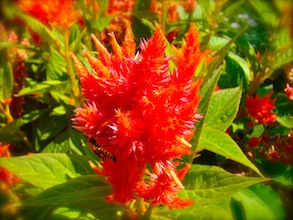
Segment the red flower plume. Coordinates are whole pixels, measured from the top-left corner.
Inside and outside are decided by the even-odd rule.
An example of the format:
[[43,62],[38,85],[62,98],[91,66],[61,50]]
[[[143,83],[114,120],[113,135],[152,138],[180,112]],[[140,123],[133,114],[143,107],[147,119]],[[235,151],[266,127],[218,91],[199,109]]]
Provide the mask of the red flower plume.
[[106,159],[100,172],[112,186],[114,194],[106,198],[109,200],[124,203],[131,201],[136,196],[140,196],[155,205],[164,204],[170,207],[181,207],[191,204],[193,201],[180,199],[176,193],[183,188],[181,181],[186,170],[177,171],[177,164],[173,159],[180,159],[182,155],[191,153],[191,145],[183,138],[194,132],[194,123],[198,120],[197,107],[200,99],[198,95],[201,81],[194,81],[194,74],[201,57],[196,29],[192,26],[186,36],[186,42],[182,50],[178,64],[178,68],[171,72],[169,70],[169,58],[165,56],[165,36],[158,25],[152,38],[148,40],[142,40],[140,44],[140,51],[135,54],[135,45],[133,35],[129,24],[123,44],[119,46],[113,34],[111,36],[113,54],[109,53],[107,49],[92,35],[93,40],[99,53],[99,58],[92,57],[88,52],[84,52],[93,70],[94,74],[84,67],[78,58],[73,55],[75,64],[87,104],[82,108],[78,108],[73,122],[75,128],[83,132],[90,138],[94,138],[97,144],[118,158],[116,162]]

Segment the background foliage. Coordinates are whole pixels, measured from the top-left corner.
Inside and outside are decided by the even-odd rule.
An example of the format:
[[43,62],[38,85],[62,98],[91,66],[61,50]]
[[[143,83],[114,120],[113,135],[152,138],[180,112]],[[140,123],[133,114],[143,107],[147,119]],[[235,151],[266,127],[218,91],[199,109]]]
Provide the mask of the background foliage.
[[[81,106],[84,102],[69,52],[74,52],[86,65],[86,60],[80,55],[84,47],[91,52],[94,47],[89,36],[91,32],[100,37],[106,47],[110,47],[106,32],[113,30],[118,37],[119,31],[113,29],[115,19],[120,16],[130,17],[134,34],[137,42],[152,35],[156,23],[160,24],[166,34],[167,56],[172,55],[171,44],[179,46],[191,22],[195,23],[199,31],[202,51],[206,51],[212,56],[208,65],[202,64],[197,71],[203,78],[203,83],[200,91],[201,101],[199,105],[199,113],[204,116],[196,125],[197,129],[191,141],[195,154],[184,159],[194,162],[183,182],[185,189],[180,192],[180,197],[193,199],[196,203],[188,208],[170,210],[164,206],[148,209],[140,219],[289,219],[293,217],[290,213],[292,209],[293,183],[292,163],[293,159],[293,102],[284,91],[286,84],[293,86],[292,64],[292,3],[288,1],[254,1],[246,0],[234,1],[198,0],[194,8],[188,9],[183,1],[156,1],[161,7],[160,11],[153,10],[151,1],[136,0],[132,11],[109,13],[109,1],[91,1],[81,0],[76,2],[75,7],[81,11],[82,18],[68,27],[48,26],[33,16],[21,10],[15,1],[1,1],[0,86],[0,103],[1,185],[1,216],[11,219],[19,215],[26,219],[127,219],[129,212],[125,207],[103,200],[110,193],[111,188],[102,177],[96,174],[88,164],[89,159],[98,164],[99,160],[89,148],[86,137],[72,128],[70,120],[76,107]],[[245,98],[257,94],[261,97],[271,92],[276,101],[274,111],[277,116],[276,122],[269,124],[255,123],[247,113],[245,105]],[[176,3],[177,20],[170,20],[170,3]],[[19,39],[12,42],[7,37],[13,30]],[[261,141],[253,147],[250,142],[253,137]],[[37,34],[42,43],[38,42],[32,33]],[[127,208],[135,211],[135,207],[131,205]],[[9,144],[9,152],[3,149]],[[20,43],[26,38],[29,43]],[[13,174],[7,174],[4,168]],[[10,179],[4,179],[8,175]]]

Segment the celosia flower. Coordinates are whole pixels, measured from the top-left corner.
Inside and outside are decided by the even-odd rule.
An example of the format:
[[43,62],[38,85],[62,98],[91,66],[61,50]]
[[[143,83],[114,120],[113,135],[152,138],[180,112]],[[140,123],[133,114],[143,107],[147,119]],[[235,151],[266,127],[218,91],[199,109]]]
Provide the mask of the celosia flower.
[[286,94],[290,100],[293,100],[293,87],[292,87],[288,84],[286,84],[286,88],[284,90]]
[[47,1],[39,0],[21,0],[17,3],[22,9],[24,11],[35,17],[47,26],[52,25],[62,28],[67,28],[78,19],[80,15],[80,11],[78,10],[74,11],[75,1],[73,0],[45,0]]
[[112,184],[113,194],[106,199],[122,203],[132,202],[136,196],[140,196],[154,205],[163,204],[173,207],[181,207],[191,204],[192,201],[179,198],[177,192],[184,188],[181,181],[188,168],[178,171],[178,164],[173,159],[180,159],[182,155],[191,153],[191,146],[184,138],[194,132],[194,124],[198,119],[197,108],[199,101],[198,93],[201,81],[194,80],[194,74],[198,64],[202,58],[199,49],[199,45],[196,28],[192,25],[186,36],[186,43],[182,49],[184,54],[177,60],[178,66],[173,72],[168,71],[170,57],[165,57],[164,52],[166,48],[164,35],[158,25],[152,38],[148,40],[142,40],[140,44],[140,51],[135,54],[135,46],[134,39],[129,23],[122,47],[118,45],[113,33],[111,35],[113,54],[109,53],[96,38],[91,35],[99,54],[99,59],[91,56],[88,52],[84,52],[95,74],[84,67],[77,57],[73,55],[76,68],[81,81],[82,88],[87,104],[82,108],[78,108],[73,122],[75,128],[83,132],[90,138],[94,138],[99,145],[117,158],[116,162],[106,159],[102,164],[102,169],[98,172],[106,177],[108,182]]
[[268,94],[262,98],[260,98],[257,94],[253,97],[247,97],[246,100],[245,104],[249,115],[258,123],[263,124],[271,123],[275,122],[277,117],[272,111],[274,109],[276,100],[270,100],[271,94],[270,92],[269,94]]

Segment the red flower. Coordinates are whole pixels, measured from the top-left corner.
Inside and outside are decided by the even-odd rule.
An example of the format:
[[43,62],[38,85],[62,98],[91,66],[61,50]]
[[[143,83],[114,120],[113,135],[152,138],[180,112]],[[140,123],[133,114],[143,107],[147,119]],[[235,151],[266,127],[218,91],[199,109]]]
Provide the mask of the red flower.
[[[9,189],[18,182],[20,181],[20,178],[16,176],[12,173],[6,169],[2,167],[0,167],[0,183],[4,183],[0,185],[3,190],[7,190]],[[10,157],[10,153],[9,149],[10,145],[8,144],[2,144],[0,141],[0,154],[1,158],[4,154],[5,157]]]
[[293,87],[292,87],[288,84],[286,84],[286,88],[284,90],[286,94],[290,100],[293,100]]
[[270,93],[265,96],[266,97],[261,98],[257,95],[254,96],[256,97],[247,97],[246,100],[245,104],[249,115],[254,119],[255,119],[257,123],[266,124],[275,122],[277,117],[272,111],[274,109],[275,101],[277,100],[270,100],[271,93]]
[[54,25],[63,28],[67,28],[73,23],[80,17],[80,11],[78,10],[74,11],[75,1],[73,0],[45,0],[47,1],[39,0],[21,0],[17,3],[22,9],[24,11],[30,14],[39,20],[44,24],[48,26],[50,25]]
[[183,48],[184,52],[178,63],[178,68],[169,73],[169,58],[165,57],[164,52],[166,47],[164,43],[165,37],[158,25],[153,37],[147,41],[143,39],[140,44],[140,52],[135,54],[135,46],[133,34],[128,23],[125,39],[120,47],[112,33],[111,37],[113,54],[109,53],[96,38],[92,35],[93,40],[99,53],[99,60],[93,57],[87,52],[83,52],[95,73],[93,74],[83,66],[78,58],[73,55],[77,71],[80,78],[84,95],[87,102],[83,108],[78,108],[73,123],[75,128],[83,132],[90,138],[94,138],[99,145],[117,158],[116,162],[107,159],[102,163],[104,167],[98,172],[107,177],[108,182],[112,184],[113,194],[106,199],[126,204],[138,195],[155,205],[164,204],[170,207],[181,207],[191,204],[191,200],[182,200],[176,193],[183,188],[181,181],[186,171],[177,171],[177,164],[172,160],[191,153],[190,144],[184,139],[194,131],[194,123],[198,120],[197,107],[199,100],[198,94],[200,86],[200,81],[194,81],[194,74],[201,57],[196,29],[192,26],[186,36],[186,43]]
[[262,140],[262,138],[254,137],[253,137],[249,139],[248,144],[249,146],[254,147],[258,146]]

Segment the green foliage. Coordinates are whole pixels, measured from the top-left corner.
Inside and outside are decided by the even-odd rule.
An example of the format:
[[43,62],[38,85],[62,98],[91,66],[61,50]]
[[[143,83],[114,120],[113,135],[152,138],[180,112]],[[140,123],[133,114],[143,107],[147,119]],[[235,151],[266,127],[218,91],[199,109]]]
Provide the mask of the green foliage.
[[236,215],[236,219],[240,218],[239,214],[245,215],[245,219],[285,219],[285,210],[283,206],[282,207],[282,202],[279,194],[270,187],[263,184],[258,184],[248,188],[244,189],[234,195],[233,194],[233,199],[238,206],[240,206],[241,212]]
[[6,59],[4,59],[6,56],[7,55],[3,52],[5,51],[0,51],[0,67],[0,101],[2,102],[6,99],[10,99],[12,94],[13,88],[13,75],[11,66],[9,62],[8,63]]
[[[42,153],[44,154],[39,154],[9,158],[1,158],[0,162],[1,167],[4,167],[23,179],[24,180],[32,184],[32,185],[46,189],[51,187],[65,182],[69,179],[77,177],[81,175],[91,174],[95,172],[91,169],[88,164],[88,158],[82,156],[52,153]],[[19,169],[20,166],[23,169]]]

